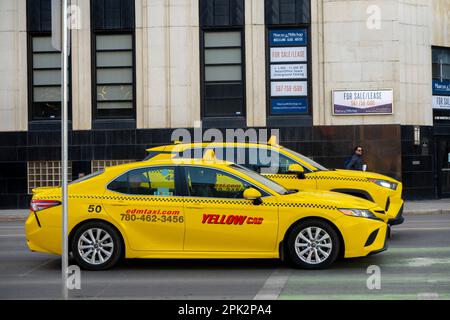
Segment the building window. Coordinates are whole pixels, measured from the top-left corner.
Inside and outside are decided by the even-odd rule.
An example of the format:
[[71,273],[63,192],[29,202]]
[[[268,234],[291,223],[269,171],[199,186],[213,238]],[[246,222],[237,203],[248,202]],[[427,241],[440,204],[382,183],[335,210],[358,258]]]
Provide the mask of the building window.
[[[28,59],[28,86],[29,118],[31,121],[40,120],[57,120],[61,118],[61,54],[51,44],[51,0],[34,0],[26,2],[27,10]],[[70,58],[69,60],[69,92],[68,117],[71,118],[70,89]]]
[[114,119],[135,119],[135,44],[134,40],[135,20],[135,0],[97,0],[91,2],[92,48],[93,102],[93,120]]
[[[32,161],[27,163],[28,175],[28,193],[31,194],[33,188],[44,187],[55,187],[60,186],[61,180],[61,161]],[[70,160],[68,163],[68,180],[71,181],[72,179],[72,164]]]
[[450,48],[442,48],[434,47],[432,50],[432,77],[434,80],[445,81],[450,81]]
[[202,116],[206,118],[233,117],[242,119],[245,115],[245,70],[244,35],[245,13],[243,0],[199,0],[201,37],[201,90]]
[[60,119],[61,115],[61,54],[51,46],[51,36],[31,36],[32,58],[32,69],[31,73],[32,83],[32,90],[31,94],[32,98],[32,120],[56,119]]
[[230,116],[244,116],[244,71],[243,60],[242,31],[204,31],[203,34],[203,101],[203,116],[207,117]]
[[96,119],[114,118],[134,118],[134,81],[133,34],[129,33],[121,33],[117,34],[95,34],[95,77],[96,81],[95,116]]
[[95,172],[104,169],[104,168],[118,165],[130,163],[134,162],[137,160],[132,160],[126,159],[128,160],[92,160],[91,163],[91,172]]

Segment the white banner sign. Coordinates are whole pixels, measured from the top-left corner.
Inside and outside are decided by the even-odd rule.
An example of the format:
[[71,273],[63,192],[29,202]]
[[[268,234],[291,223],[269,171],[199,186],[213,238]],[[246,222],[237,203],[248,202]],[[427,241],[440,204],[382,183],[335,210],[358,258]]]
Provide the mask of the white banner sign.
[[303,62],[307,61],[307,54],[306,47],[272,47],[274,48],[270,48],[270,62]]
[[271,82],[271,96],[306,96],[307,94],[307,81],[285,81],[281,82]]
[[389,90],[337,90],[333,91],[333,115],[350,115],[373,114],[393,114],[393,92],[390,88]]
[[305,64],[277,64],[275,65],[271,65],[271,79],[303,79],[307,78],[307,65]]
[[432,107],[435,109],[450,109],[450,96],[433,96],[432,99]]

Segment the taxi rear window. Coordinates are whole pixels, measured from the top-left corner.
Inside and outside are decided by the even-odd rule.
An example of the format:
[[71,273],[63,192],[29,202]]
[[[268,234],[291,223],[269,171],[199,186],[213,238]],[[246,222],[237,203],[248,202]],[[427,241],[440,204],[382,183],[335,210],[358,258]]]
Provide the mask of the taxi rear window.
[[108,184],[107,188],[112,191],[127,194],[137,195],[168,196],[176,195],[174,167],[156,167],[152,168],[144,168],[132,170],[123,174]]
[[78,179],[74,180],[68,184],[73,184],[88,180],[104,173],[104,169],[100,169],[102,170],[97,171],[85,176],[81,177]]
[[171,152],[159,151],[149,151],[147,155],[144,159],[145,160],[149,160],[160,154],[171,154]]

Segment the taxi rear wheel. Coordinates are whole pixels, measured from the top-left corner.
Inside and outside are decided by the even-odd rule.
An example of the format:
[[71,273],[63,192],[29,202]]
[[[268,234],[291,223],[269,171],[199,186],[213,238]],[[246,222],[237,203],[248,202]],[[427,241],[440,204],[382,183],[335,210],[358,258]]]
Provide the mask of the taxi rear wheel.
[[291,263],[296,267],[306,269],[322,269],[328,267],[337,259],[340,248],[340,244],[338,234],[329,223],[316,219],[315,219],[302,222],[295,226],[289,235],[287,243],[288,247],[288,251]]
[[88,222],[77,229],[73,237],[72,244],[72,251],[73,257],[78,265],[84,269],[89,270],[104,270],[113,267],[120,259],[122,251],[122,243],[116,230],[106,223],[99,221],[95,221],[91,222]]

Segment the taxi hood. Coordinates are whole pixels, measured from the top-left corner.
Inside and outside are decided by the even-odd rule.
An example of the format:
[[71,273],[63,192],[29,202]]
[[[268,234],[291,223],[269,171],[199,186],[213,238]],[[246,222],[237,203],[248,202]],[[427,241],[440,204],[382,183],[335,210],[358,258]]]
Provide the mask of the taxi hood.
[[305,202],[312,200],[319,201],[325,205],[335,206],[338,208],[367,209],[382,210],[377,204],[368,200],[353,196],[341,193],[329,191],[307,190],[303,190],[298,192],[281,196],[281,201],[292,202],[298,201]]
[[365,178],[378,179],[399,183],[397,182],[400,182],[388,176],[372,172],[353,170],[352,170],[335,169],[333,172],[338,175],[345,177]]

